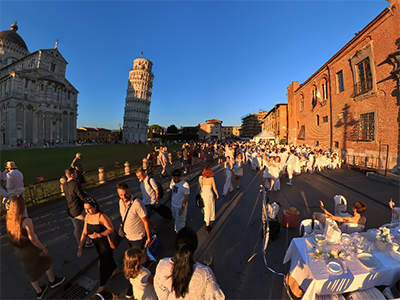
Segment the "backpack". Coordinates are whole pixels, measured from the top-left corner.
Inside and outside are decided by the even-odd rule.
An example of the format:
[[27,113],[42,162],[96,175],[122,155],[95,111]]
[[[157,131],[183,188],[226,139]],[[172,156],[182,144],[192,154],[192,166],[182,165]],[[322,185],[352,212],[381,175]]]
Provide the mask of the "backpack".
[[[164,196],[164,190],[162,184],[156,180],[155,181],[157,185],[157,187],[159,198],[159,200],[163,198]],[[150,178],[152,177],[148,176],[148,180],[147,182],[150,187],[154,190],[153,186],[150,183]]]

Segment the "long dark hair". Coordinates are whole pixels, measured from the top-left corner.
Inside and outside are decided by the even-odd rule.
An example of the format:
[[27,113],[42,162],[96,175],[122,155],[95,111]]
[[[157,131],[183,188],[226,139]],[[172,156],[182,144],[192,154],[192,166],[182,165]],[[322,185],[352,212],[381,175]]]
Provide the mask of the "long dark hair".
[[174,258],[174,262],[172,274],[172,288],[175,293],[176,298],[184,298],[189,291],[189,285],[193,272],[193,266],[195,263],[193,256],[196,250],[198,245],[198,241],[196,232],[192,229],[188,227],[183,227],[177,234],[175,241],[175,246],[177,253]]
[[25,203],[24,199],[21,195],[13,196],[10,202],[10,206],[7,214],[6,221],[7,231],[9,239],[9,244],[14,248],[22,248],[28,244],[28,238],[23,235],[22,228],[22,222],[24,218],[25,207]]

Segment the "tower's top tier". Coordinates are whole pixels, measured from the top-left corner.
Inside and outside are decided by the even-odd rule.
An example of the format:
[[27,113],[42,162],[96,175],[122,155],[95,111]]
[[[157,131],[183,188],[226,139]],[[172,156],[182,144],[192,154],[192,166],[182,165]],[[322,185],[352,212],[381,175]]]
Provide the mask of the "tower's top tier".
[[150,61],[146,59],[142,58],[138,58],[134,60],[133,70],[144,70],[150,73],[151,73],[152,69],[152,67],[153,63]]

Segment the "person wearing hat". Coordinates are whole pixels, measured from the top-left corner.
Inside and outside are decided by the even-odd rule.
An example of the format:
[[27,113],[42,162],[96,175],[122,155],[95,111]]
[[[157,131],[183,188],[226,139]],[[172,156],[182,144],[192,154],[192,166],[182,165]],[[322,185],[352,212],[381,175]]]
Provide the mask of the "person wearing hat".
[[76,153],[76,157],[75,158],[71,164],[71,168],[72,167],[77,170],[77,178],[82,187],[84,187],[85,181],[86,183],[84,176],[85,170],[84,166],[82,162],[82,154],[80,153]]
[[298,209],[294,207],[290,207],[290,208],[285,210],[287,214],[295,215],[299,215],[301,213],[297,210]]

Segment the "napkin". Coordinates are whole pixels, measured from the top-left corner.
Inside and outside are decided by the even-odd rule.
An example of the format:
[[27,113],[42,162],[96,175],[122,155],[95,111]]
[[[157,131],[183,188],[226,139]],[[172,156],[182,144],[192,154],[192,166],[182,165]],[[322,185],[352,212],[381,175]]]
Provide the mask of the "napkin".
[[341,231],[338,227],[337,223],[331,219],[327,218],[326,220],[326,224],[324,232],[324,235],[327,241],[333,243],[338,243],[341,239]]

